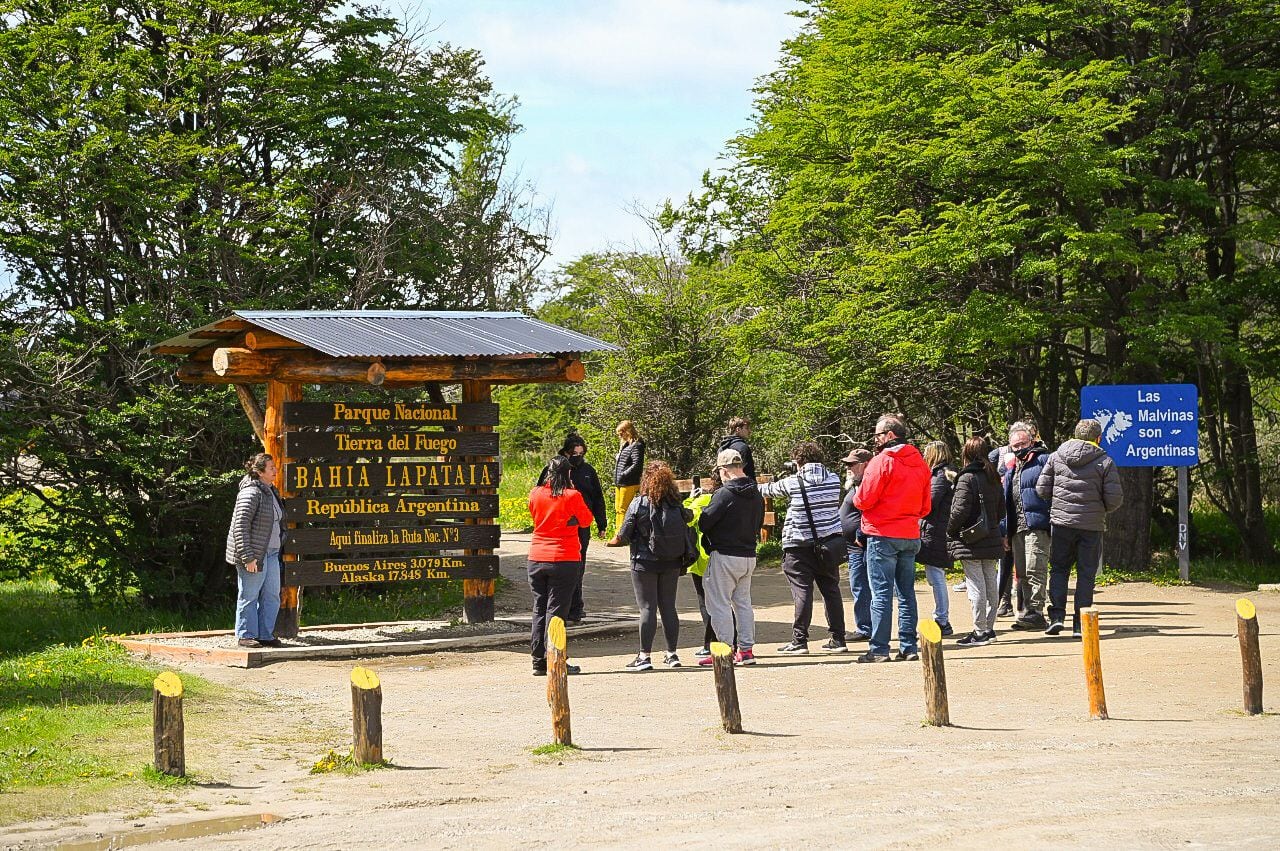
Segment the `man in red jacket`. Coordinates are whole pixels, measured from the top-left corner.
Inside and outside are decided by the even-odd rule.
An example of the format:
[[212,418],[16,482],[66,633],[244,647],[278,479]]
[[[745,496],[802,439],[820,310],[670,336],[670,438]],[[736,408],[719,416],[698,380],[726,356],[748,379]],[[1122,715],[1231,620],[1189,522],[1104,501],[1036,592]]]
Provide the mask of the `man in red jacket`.
[[899,662],[919,659],[916,635],[918,613],[915,592],[915,555],[920,547],[919,520],[930,512],[930,470],[919,451],[906,441],[906,428],[899,418],[887,415],[877,421],[874,438],[879,452],[867,465],[853,505],[862,511],[862,530],[867,537],[866,560],[873,597],[871,606],[872,630],[868,651],[856,660],[861,663],[889,662],[889,641],[892,616],[892,598],[896,589],[899,611]]

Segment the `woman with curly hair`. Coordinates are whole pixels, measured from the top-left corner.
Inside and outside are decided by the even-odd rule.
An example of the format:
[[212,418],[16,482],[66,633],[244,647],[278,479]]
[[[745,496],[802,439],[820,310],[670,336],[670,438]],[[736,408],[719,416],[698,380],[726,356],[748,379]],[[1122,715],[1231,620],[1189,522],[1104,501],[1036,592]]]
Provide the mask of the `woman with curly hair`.
[[639,496],[630,503],[623,521],[608,546],[630,545],[633,585],[640,614],[640,649],[635,659],[626,665],[626,670],[636,672],[652,669],[651,653],[660,612],[667,649],[662,662],[669,667],[680,667],[681,663],[677,654],[679,623],[676,607],[678,580],[685,570],[684,546],[692,511],[683,507],[671,468],[664,461],[653,461],[646,466],[639,488]]

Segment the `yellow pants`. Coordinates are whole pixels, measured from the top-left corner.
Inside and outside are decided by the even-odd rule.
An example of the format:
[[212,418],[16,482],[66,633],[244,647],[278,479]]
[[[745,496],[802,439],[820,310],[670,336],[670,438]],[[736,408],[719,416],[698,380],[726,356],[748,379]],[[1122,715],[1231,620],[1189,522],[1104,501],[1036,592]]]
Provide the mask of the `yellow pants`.
[[617,486],[615,493],[615,524],[620,525],[631,502],[637,494],[639,489],[638,485],[631,486]]

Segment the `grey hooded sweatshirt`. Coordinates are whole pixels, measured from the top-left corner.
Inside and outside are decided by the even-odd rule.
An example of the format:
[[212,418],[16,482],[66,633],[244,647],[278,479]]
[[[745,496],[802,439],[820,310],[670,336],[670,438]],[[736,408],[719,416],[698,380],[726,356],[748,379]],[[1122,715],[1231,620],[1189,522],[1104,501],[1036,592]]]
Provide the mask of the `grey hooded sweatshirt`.
[[1094,531],[1104,531],[1106,527],[1106,516],[1120,507],[1123,502],[1123,493],[1117,467],[1105,450],[1095,444],[1077,439],[1070,439],[1063,443],[1049,457],[1036,483],[1036,494],[1050,503],[1050,524]]

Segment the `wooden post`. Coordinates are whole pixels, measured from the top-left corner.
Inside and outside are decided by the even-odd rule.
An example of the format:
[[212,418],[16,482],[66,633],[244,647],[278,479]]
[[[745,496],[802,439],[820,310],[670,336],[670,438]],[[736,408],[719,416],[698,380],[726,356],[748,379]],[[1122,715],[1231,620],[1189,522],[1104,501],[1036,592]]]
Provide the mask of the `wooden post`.
[[383,760],[381,708],[382,708],[382,692],[379,679],[374,671],[361,667],[355,667],[351,673],[352,712],[353,716],[353,759],[358,764],[382,764]]
[[[302,397],[301,385],[271,380],[267,382],[267,400],[264,415],[264,451],[275,459],[278,471],[278,486],[284,498],[294,495],[284,489],[287,478],[287,460],[284,456],[284,427],[283,407],[286,402],[300,401]],[[295,586],[281,587],[281,605],[273,635],[279,638],[297,638],[300,622],[301,589]],[[286,554],[282,559],[289,561],[296,560],[296,555]]]
[[185,777],[185,739],[183,715],[183,685],[176,673],[164,672],[155,678],[153,685],[153,735],[155,768],[157,772],[177,777]]
[[948,698],[944,668],[941,631],[939,626],[934,620],[922,620],[919,627],[926,707],[926,722],[932,726],[950,726]]
[[1106,705],[1100,657],[1098,611],[1094,606],[1080,610],[1083,640],[1083,659],[1089,699],[1091,719],[1099,720],[1108,720],[1108,715]]
[[548,665],[547,698],[551,711],[554,742],[561,745],[572,745],[568,688],[568,669],[567,636],[564,621],[556,615],[550,619],[547,630],[547,661]]
[[730,733],[742,733],[742,726],[739,701],[737,691],[732,647],[722,642],[713,642],[710,646],[713,662],[714,677],[721,719],[724,730]]
[[[464,619],[466,623],[487,623],[495,621],[495,579],[463,579],[464,605]],[[492,397],[491,386],[485,381],[462,381],[462,399],[464,403],[489,402]],[[492,432],[492,426],[461,426],[459,430],[465,432]],[[493,456],[467,456],[462,460],[470,462],[490,462],[497,459]],[[490,525],[496,522],[491,518],[467,519],[466,524],[479,524]],[[492,555],[493,549],[471,549],[464,552],[469,555]],[[468,489],[467,493],[482,494],[495,494],[497,489]]]
[[1237,631],[1243,666],[1243,687],[1244,711],[1252,716],[1263,713],[1263,683],[1259,641],[1259,627],[1257,619],[1255,603],[1242,597],[1236,601],[1237,623]]
[[265,419],[263,410],[250,385],[242,384],[235,384],[234,388],[241,406],[250,422],[258,439],[265,444]]

